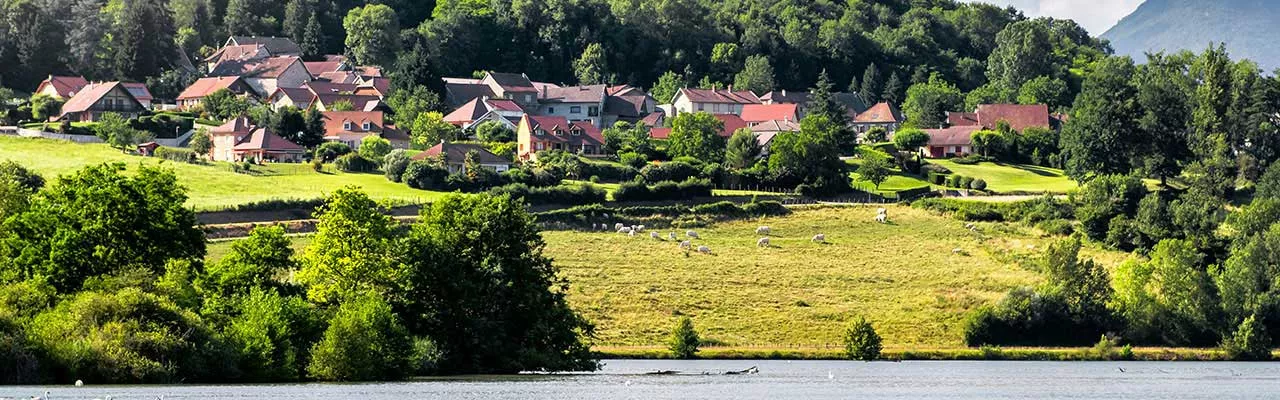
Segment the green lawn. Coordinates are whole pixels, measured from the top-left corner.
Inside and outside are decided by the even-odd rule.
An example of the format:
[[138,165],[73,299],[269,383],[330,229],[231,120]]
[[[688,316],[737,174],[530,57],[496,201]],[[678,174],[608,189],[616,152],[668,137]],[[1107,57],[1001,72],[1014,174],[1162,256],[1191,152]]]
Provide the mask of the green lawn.
[[987,162],[973,165],[966,165],[958,164],[949,160],[928,160],[929,163],[936,164],[950,169],[953,173],[967,177],[980,178],[986,181],[987,189],[999,193],[1015,192],[1054,193],[1065,193],[1078,187],[1077,183],[1066,177],[1062,170],[1036,166],[1008,164],[999,164]]
[[78,144],[65,141],[8,137],[0,136],[0,160],[12,160],[31,168],[52,180],[58,175],[72,172],[89,165],[110,162],[123,162],[133,169],[138,165],[163,165],[174,170],[181,184],[188,188],[188,205],[199,210],[209,210],[270,199],[305,199],[321,197],[347,185],[360,187],[375,199],[403,202],[425,202],[437,197],[442,193],[411,189],[404,184],[389,182],[382,174],[350,174],[333,171],[331,166],[326,166],[326,173],[315,172],[308,164],[274,164],[256,167],[253,174],[234,173],[228,163],[216,163],[200,165],[176,163],[158,159],[127,155],[102,144]]

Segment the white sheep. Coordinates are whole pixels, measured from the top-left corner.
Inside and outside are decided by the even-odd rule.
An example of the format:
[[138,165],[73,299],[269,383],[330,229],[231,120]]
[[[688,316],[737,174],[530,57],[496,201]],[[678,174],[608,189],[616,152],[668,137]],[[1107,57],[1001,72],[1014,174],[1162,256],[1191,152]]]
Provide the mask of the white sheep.
[[627,233],[628,235],[629,236],[634,237],[637,235],[637,231],[633,230],[631,230]]
[[678,237],[677,233],[673,231],[674,232],[669,232],[668,237],[668,238],[672,240],[676,240]]
[[598,224],[594,223],[592,223],[592,225],[591,230],[593,231],[598,230]]
[[615,223],[614,228],[616,230],[620,231],[626,226],[622,223]]
[[881,215],[877,215],[875,219],[877,223],[886,224],[887,222],[887,216],[883,214],[879,214]]
[[680,248],[686,250],[692,249],[692,245],[691,241],[682,241],[680,244]]
[[823,234],[816,234],[812,239],[811,241],[817,243],[825,243],[825,235]]
[[697,250],[700,253],[710,255],[711,253],[711,249],[704,245],[698,247]]
[[638,225],[636,230],[642,232],[645,230],[645,225]]
[[764,238],[760,238],[757,242],[757,246],[760,247],[770,247],[770,239],[767,237],[762,237]]
[[629,227],[620,227],[617,232],[620,233],[625,234],[629,234],[633,232]]
[[878,208],[877,213],[879,215],[887,215],[887,209],[883,208]]
[[973,223],[966,223],[964,228],[972,231],[972,230],[976,229],[976,225]]
[[653,239],[660,239],[660,237],[659,233],[655,232],[650,232],[650,237]]
[[766,235],[770,234],[770,227],[766,226],[761,226],[756,229],[756,234],[761,235]]
[[954,248],[952,251],[953,255],[962,255],[964,254],[964,250],[961,248]]
[[693,238],[700,238],[697,232],[696,232],[692,230],[688,230],[686,233],[687,236]]

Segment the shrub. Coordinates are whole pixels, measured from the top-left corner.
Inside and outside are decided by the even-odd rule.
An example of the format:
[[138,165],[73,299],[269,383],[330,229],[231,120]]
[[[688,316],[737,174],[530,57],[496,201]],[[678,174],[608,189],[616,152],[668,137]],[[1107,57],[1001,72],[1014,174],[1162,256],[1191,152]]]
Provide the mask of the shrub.
[[693,207],[691,210],[694,214],[713,216],[721,218],[739,218],[746,217],[748,214],[744,209],[732,202],[726,201],[704,204]]
[[523,198],[527,203],[536,204],[579,205],[602,203],[605,201],[606,193],[603,189],[591,184],[554,186],[555,187],[531,187],[524,184],[516,183],[490,189],[488,193],[497,196],[505,194],[509,195],[513,198]]
[[659,182],[651,187],[639,182],[626,182],[622,184],[614,191],[613,196],[614,201],[622,202],[635,201],[660,201],[690,199],[698,197],[712,197],[712,186],[709,180],[692,178],[679,183],[668,181]]
[[846,332],[844,339],[844,344],[847,357],[854,360],[872,361],[878,358],[882,349],[882,339],[876,332],[872,324],[864,318],[860,317]]
[[323,161],[318,158],[312,160],[312,164],[311,162],[312,167],[315,172],[323,172]]
[[932,172],[943,175],[951,174],[953,172],[945,167],[941,165],[935,164],[924,164],[921,168],[921,172]]
[[631,181],[633,182],[625,182],[621,184],[613,192],[613,197],[614,201],[642,201],[647,200],[651,197],[649,187],[643,183]]
[[[522,168],[511,169],[501,174],[501,178],[504,183],[509,184],[519,183],[534,187],[544,187],[561,185],[562,177],[556,174],[557,171],[551,169],[537,168],[530,169]],[[591,183],[598,183],[594,181]]]
[[974,179],[970,177],[963,177],[959,180],[958,184],[958,188],[966,189],[970,188]]
[[581,176],[598,176],[600,179],[611,182],[629,181],[639,175],[639,171],[635,168],[629,166],[604,162],[588,162],[582,164]]
[[780,216],[790,214],[791,211],[779,202],[775,201],[751,202],[743,206],[744,211],[753,216]]
[[631,152],[627,152],[619,154],[619,162],[624,165],[639,169],[645,167],[645,164],[648,162],[642,154]]
[[377,164],[361,155],[356,153],[349,153],[337,158],[334,162],[335,167],[344,172],[355,172],[359,173],[377,171]]
[[1251,315],[1242,322],[1238,328],[1230,337],[1224,338],[1222,346],[1229,358],[1234,360],[1265,361],[1272,359],[1271,348],[1271,341],[1262,322],[1258,320],[1256,315]]
[[358,152],[361,156],[368,160],[375,162],[381,161],[385,156],[391,153],[394,149],[390,141],[381,137],[372,135],[364,138],[359,145]]
[[325,162],[331,162],[341,156],[351,153],[352,149],[346,144],[338,142],[327,142],[320,145],[315,151],[315,158],[319,159]]
[[664,162],[666,163],[648,165],[640,170],[640,174],[644,177],[645,181],[651,184],[663,181],[674,181],[678,182],[693,178],[700,176],[701,170],[690,163],[679,161]]
[[674,328],[668,341],[668,348],[671,352],[673,357],[679,359],[690,359],[696,357],[696,353],[699,351],[700,339],[690,318],[684,317],[679,320]]
[[303,363],[307,350],[314,341],[314,333],[318,333],[319,324],[312,316],[312,310],[301,297],[283,297],[272,291],[255,290],[237,303],[237,314],[225,329],[224,334],[228,341],[237,346],[240,371],[252,381],[267,382],[292,381],[303,376]]
[[445,179],[449,176],[448,170],[431,162],[423,160],[410,162],[401,177],[402,181],[412,188],[424,190],[432,190],[445,187]]
[[197,160],[197,155],[193,150],[165,147],[158,147],[155,151],[154,155],[159,158],[176,162],[191,163],[195,163]]
[[985,190],[988,184],[982,179],[974,179],[969,186],[971,189],[978,190]]
[[388,180],[395,182],[401,182],[403,174],[412,160],[404,149],[397,149],[392,151],[383,158],[383,171]]
[[312,362],[307,366],[308,375],[319,380],[354,381],[391,380],[403,377],[411,371],[411,357],[414,352],[414,347],[406,329],[399,321],[389,305],[377,296],[368,296],[343,303],[331,321],[321,340],[311,350]]
[[1046,220],[1041,222],[1036,225],[1038,228],[1049,234],[1064,236],[1070,235],[1074,232],[1074,228],[1072,224],[1069,220],[1061,219],[1055,219],[1053,220]]

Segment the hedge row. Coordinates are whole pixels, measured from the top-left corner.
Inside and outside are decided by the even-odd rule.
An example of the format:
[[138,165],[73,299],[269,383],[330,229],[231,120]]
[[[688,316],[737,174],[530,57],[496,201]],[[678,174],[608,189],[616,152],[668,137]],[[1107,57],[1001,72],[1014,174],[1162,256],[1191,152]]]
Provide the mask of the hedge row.
[[941,214],[949,214],[959,220],[975,222],[1018,222],[1037,223],[1056,220],[1069,220],[1074,218],[1074,208],[1070,203],[1050,196],[1044,196],[1037,199],[1017,202],[1001,203],[982,202],[940,198],[923,199],[912,203],[913,208],[921,209]]
[[192,150],[188,149],[165,147],[157,147],[154,153],[154,156],[167,160],[186,163],[196,163],[198,160],[197,154]]
[[553,186],[554,187],[533,187],[523,184],[517,183],[489,189],[489,194],[496,195],[507,194],[514,198],[523,198],[528,204],[548,204],[571,205],[599,204],[605,201],[606,193],[603,189],[591,184]]
[[709,180],[691,178],[679,183],[668,181],[659,182],[651,187],[639,182],[629,182],[621,184],[613,193],[613,199],[618,202],[639,201],[651,201],[684,200],[700,197],[712,197],[712,186]]

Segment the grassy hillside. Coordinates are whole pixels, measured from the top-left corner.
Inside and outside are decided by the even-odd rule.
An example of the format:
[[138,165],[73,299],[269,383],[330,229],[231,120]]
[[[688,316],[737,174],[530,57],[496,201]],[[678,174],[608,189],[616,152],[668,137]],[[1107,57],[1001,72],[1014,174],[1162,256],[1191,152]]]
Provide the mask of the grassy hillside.
[[190,198],[188,205],[203,210],[212,209],[270,199],[297,198],[318,198],[347,185],[359,186],[376,199],[421,202],[436,197],[439,193],[411,189],[405,185],[391,182],[380,174],[349,174],[328,170],[324,173],[315,172],[309,164],[276,164],[258,167],[250,174],[233,172],[229,163],[198,165],[169,162],[159,159],[127,155],[102,144],[80,144],[64,141],[0,136],[0,160],[13,160],[37,171],[51,180],[58,175],[72,172],[85,166],[109,162],[123,162],[130,166],[163,164],[176,172],[180,183],[188,188]]
[[966,165],[958,164],[949,160],[929,160],[929,163],[935,164],[948,168],[956,174],[969,177],[984,179],[987,183],[987,189],[999,193],[1015,192],[1056,193],[1065,193],[1078,187],[1077,183],[1068,178],[1062,170],[1036,166],[1004,164],[999,164],[986,162],[973,165]]
[[[571,284],[569,299],[572,305],[597,325],[598,347],[661,347],[677,315],[690,315],[704,338],[722,345],[774,347],[839,345],[841,332],[857,314],[874,321],[886,344],[895,348],[933,349],[962,347],[962,322],[970,309],[999,300],[1010,288],[1038,283],[1040,275],[1021,266],[1054,239],[1043,237],[1037,232],[1004,224],[981,224],[978,235],[965,229],[962,222],[905,207],[889,207],[890,225],[874,223],[875,208],[826,208],[803,210],[783,218],[726,223],[697,230],[704,239],[693,242],[710,247],[715,255],[685,254],[676,242],[608,233],[545,231],[546,251]],[[1086,254],[1114,267],[1128,255],[1088,248]],[[772,248],[757,248],[754,229],[761,224],[773,227]],[[230,242],[211,243],[209,260],[217,260],[228,250]],[[814,244],[809,241],[816,232],[826,234],[829,244]],[[311,238],[294,237],[294,248],[301,251]],[[958,247],[966,254],[952,254]]]

